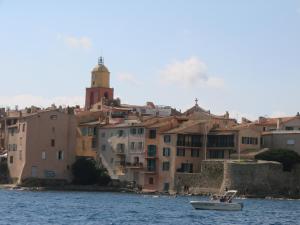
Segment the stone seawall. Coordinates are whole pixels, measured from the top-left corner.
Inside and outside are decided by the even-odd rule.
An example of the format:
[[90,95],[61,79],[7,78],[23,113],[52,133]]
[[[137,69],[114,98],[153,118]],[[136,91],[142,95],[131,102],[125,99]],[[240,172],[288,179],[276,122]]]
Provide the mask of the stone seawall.
[[238,190],[239,195],[244,195],[250,197],[264,197],[268,196],[281,197],[279,196],[286,197],[300,198],[300,165],[296,165],[291,172],[283,171],[282,165],[277,162],[257,161],[259,162],[215,161],[207,161],[203,161],[200,173],[176,173],[174,184],[174,192],[182,194],[196,194],[219,193],[223,193],[226,188]]
[[175,181],[174,185],[176,193],[202,194],[209,193],[218,193],[222,184],[223,180],[224,168],[224,161],[203,161],[201,168],[201,173],[175,173]]
[[260,162],[226,162],[224,165],[224,178],[221,190],[224,190],[225,188],[238,190],[240,194],[250,196],[262,197],[267,196],[300,196],[300,165],[295,166],[293,170],[290,172],[283,171],[282,165],[280,163],[274,162],[258,161]]

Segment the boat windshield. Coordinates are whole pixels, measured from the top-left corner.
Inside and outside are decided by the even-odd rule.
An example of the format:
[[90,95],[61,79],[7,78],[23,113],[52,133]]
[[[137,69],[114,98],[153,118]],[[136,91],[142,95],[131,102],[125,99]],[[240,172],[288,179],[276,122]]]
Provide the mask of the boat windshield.
[[237,193],[238,192],[234,190],[230,190],[226,192],[225,193],[224,195],[220,197],[220,202],[227,202],[231,203],[234,197],[235,197]]

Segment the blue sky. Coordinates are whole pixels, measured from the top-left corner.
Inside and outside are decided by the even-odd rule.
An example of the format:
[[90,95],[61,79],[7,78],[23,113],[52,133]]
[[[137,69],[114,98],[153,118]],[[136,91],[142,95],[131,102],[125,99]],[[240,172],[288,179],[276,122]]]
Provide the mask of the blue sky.
[[17,104],[21,107],[31,104],[45,106],[54,102],[58,104],[84,104],[85,87],[90,86],[90,72],[100,55],[104,56],[105,62],[111,73],[111,86],[115,88],[115,93],[124,103],[143,104],[147,101],[152,101],[157,104],[168,105],[184,110],[193,105],[196,96],[201,106],[217,114],[221,114],[228,110],[232,117],[246,116],[252,118],[262,115],[272,116],[293,115],[300,110],[300,1],[269,0],[229,1],[149,1],[26,1],[0,0],[0,106],[13,106]]

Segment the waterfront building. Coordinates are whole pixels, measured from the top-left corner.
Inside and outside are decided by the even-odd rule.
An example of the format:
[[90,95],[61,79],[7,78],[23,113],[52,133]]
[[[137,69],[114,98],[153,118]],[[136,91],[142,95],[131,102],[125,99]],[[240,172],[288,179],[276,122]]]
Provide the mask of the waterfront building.
[[161,117],[163,118],[156,117],[150,118],[143,122],[143,126],[145,127],[145,161],[144,180],[144,184],[143,189],[150,192],[154,191],[158,191],[162,183],[160,173],[162,173],[161,169],[163,165],[164,161],[161,160],[161,156],[163,152],[163,147],[161,144],[161,135],[166,131],[172,129],[176,127],[181,123],[188,120],[184,118],[173,116],[170,117]]
[[106,116],[104,112],[100,111],[85,111],[78,113],[76,116],[77,121],[76,138],[76,148],[75,153],[77,158],[81,157],[92,158],[98,162],[100,161],[97,151],[99,143],[98,136],[98,131],[99,127],[103,124],[105,124],[105,120]]
[[[56,109],[42,110],[36,110],[28,109],[24,111],[9,112],[6,120],[7,128],[7,135],[8,167],[10,176],[14,183],[21,183],[31,178],[37,179],[50,180],[71,181],[71,166],[75,159],[75,150],[76,120],[71,110]],[[18,113],[18,116],[13,115]]]
[[125,120],[120,118],[118,119],[111,119],[109,123],[99,128],[98,136],[99,142],[98,153],[101,158],[102,165],[107,169],[110,175],[114,179],[118,179],[122,181],[127,180],[125,181],[133,182],[138,185],[143,185],[143,173],[139,172],[143,170],[144,160],[144,145],[145,135],[144,128],[140,125],[140,121],[136,118],[137,119]]

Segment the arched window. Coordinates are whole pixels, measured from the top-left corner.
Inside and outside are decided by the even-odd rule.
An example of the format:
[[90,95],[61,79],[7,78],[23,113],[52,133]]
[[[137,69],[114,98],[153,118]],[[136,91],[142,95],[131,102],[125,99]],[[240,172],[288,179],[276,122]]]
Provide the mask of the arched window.
[[105,92],[104,95],[105,98],[108,99],[108,92]]
[[90,94],[90,105],[91,107],[94,103],[94,94],[92,91]]

